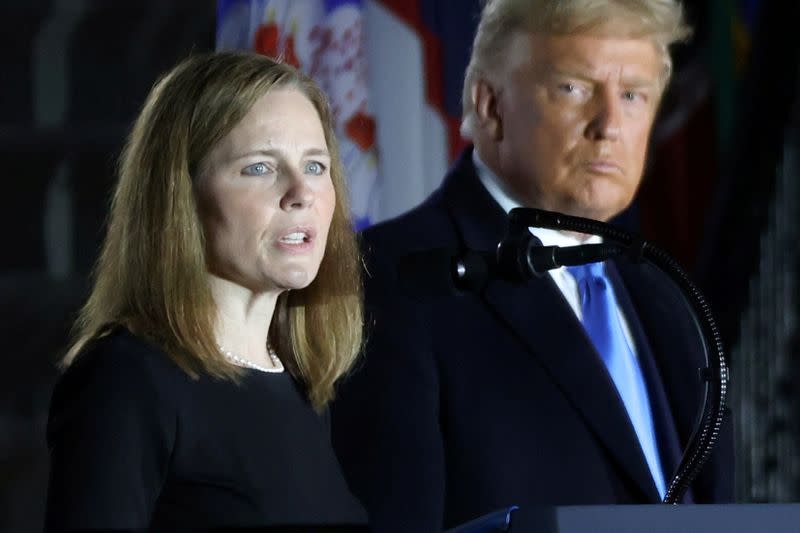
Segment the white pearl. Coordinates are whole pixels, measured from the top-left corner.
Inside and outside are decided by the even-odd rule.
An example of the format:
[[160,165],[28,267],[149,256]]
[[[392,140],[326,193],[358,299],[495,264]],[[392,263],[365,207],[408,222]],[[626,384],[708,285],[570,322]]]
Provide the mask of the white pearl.
[[274,366],[273,368],[268,368],[246,359],[238,356],[221,346],[218,346],[222,354],[228,359],[238,365],[267,373],[280,373],[284,371],[284,367],[277,355],[269,345],[268,347],[268,354]]

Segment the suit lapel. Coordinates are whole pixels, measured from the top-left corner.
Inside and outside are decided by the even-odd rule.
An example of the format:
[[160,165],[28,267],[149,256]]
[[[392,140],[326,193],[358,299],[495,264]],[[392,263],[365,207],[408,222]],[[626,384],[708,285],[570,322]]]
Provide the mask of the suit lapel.
[[[629,321],[636,343],[649,391],[661,449],[665,478],[668,484],[675,471],[682,455],[682,449],[694,428],[698,408],[691,388],[699,386],[696,370],[705,362],[692,360],[692,354],[697,351],[686,341],[697,335],[694,330],[683,331],[676,321],[664,322],[663,316],[675,316],[674,309],[683,307],[683,302],[674,299],[676,292],[667,292],[658,278],[650,275],[655,267],[634,265],[625,260],[615,261],[618,274],[619,284],[628,288],[622,295],[620,302],[626,315],[637,317],[636,321]],[[693,503],[693,494],[690,488],[684,498],[684,503]]]
[[[550,277],[546,276],[525,284],[515,284],[500,280],[491,281],[483,293],[484,300],[498,318],[527,348],[571,402],[620,468],[639,488],[649,501],[658,501],[659,497],[636,436],[611,378],[580,323]],[[467,250],[493,250],[505,232],[508,216],[481,185],[471,161],[471,151],[467,151],[446,178],[441,191]],[[533,313],[535,308],[552,311]]]
[[[634,481],[649,501],[658,501],[659,497],[634,431],[614,385],[603,363],[591,344],[584,330],[550,277],[539,280],[535,280],[524,286],[515,285],[502,281],[490,282],[485,292],[486,302],[525,345],[530,353],[536,358],[567,397],[624,472]],[[537,322],[533,323],[531,318],[533,305],[551,311],[536,313]]]

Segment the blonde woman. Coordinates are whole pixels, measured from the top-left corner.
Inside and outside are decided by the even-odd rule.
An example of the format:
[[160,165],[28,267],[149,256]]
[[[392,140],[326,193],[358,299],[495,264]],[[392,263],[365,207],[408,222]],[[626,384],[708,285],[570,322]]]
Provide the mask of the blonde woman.
[[362,310],[358,252],[348,215],[345,186],[327,101],[317,85],[291,67],[257,55],[218,53],[192,57],[179,64],[152,88],[122,155],[104,246],[95,271],[94,287],[76,325],[76,339],[64,359],[66,370],[53,393],[48,430],[51,466],[47,511],[47,529],[133,528],[174,529],[210,527],[363,522],[364,513],[347,488],[330,445],[327,404],[333,396],[335,382],[353,363],[361,344]]

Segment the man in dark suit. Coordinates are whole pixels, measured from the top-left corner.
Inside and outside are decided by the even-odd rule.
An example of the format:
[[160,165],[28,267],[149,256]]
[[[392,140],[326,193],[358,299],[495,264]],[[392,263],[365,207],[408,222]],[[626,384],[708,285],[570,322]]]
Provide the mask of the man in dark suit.
[[[366,232],[368,339],[364,364],[343,386],[333,410],[333,440],[352,490],[364,501],[376,531],[437,532],[507,505],[651,503],[660,502],[693,428],[704,391],[697,375],[704,362],[700,341],[677,288],[652,267],[619,261],[595,264],[591,269],[559,270],[523,285],[493,279],[479,292],[419,294],[414,288],[428,276],[410,277],[399,265],[414,252],[433,249],[493,250],[505,232],[507,211],[516,206],[536,207],[606,221],[630,204],[641,180],[650,130],[671,69],[668,46],[687,34],[680,7],[671,0],[613,1],[493,0],[484,7],[465,80],[463,132],[474,142],[445,178],[443,185],[421,207]],[[711,459],[686,501],[719,502],[732,499],[732,435],[729,422]],[[530,229],[546,246],[598,242],[596,237]]]

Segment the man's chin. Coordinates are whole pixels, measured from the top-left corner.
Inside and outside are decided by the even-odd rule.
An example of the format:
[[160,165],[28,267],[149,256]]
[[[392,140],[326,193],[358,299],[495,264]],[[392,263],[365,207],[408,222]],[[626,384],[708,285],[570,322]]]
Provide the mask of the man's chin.
[[591,204],[585,204],[575,205],[565,211],[559,211],[565,214],[569,215],[593,220],[603,222],[607,222],[612,219],[624,210],[627,204],[616,204],[617,207],[611,208],[608,207],[609,204],[601,204],[593,203]]
[[565,195],[559,198],[551,198],[547,201],[532,201],[527,203],[527,207],[536,208],[572,216],[607,222],[623,211],[632,202],[632,198],[617,188],[607,187],[600,191],[596,190],[582,196],[577,190],[575,195]]
[[616,187],[608,187],[606,190],[594,191],[590,198],[575,202],[573,206],[573,215],[603,222],[607,222],[612,219],[626,209],[631,203],[633,199],[631,195],[625,193]]

